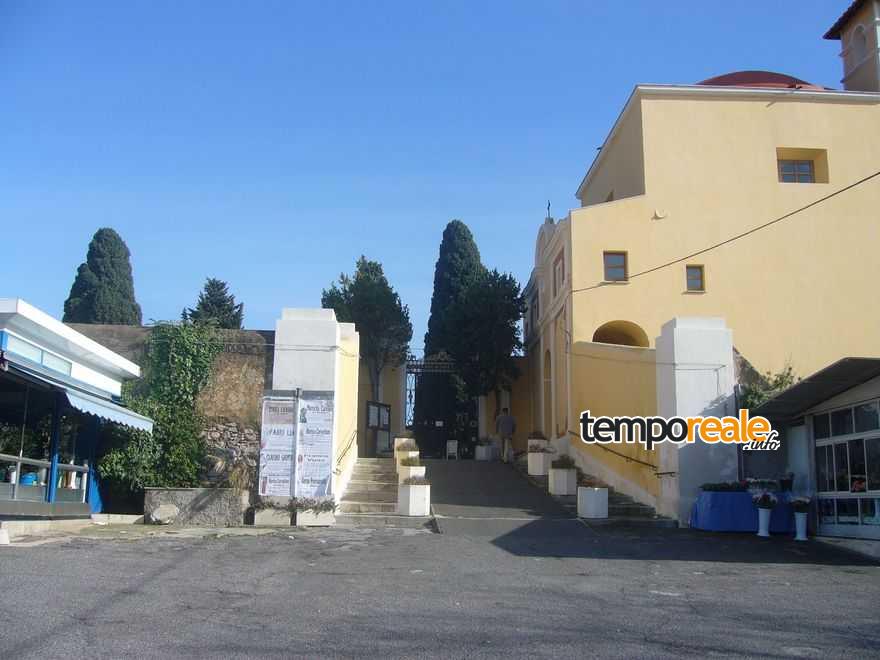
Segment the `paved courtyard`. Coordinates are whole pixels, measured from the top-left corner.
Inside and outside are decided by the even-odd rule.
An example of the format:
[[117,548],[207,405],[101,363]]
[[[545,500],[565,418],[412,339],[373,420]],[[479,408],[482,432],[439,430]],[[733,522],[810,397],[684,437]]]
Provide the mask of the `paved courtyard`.
[[787,539],[700,533],[689,530],[594,528],[567,517],[551,500],[506,466],[464,462],[430,465],[441,535],[424,530],[361,526],[318,530],[279,530],[258,535],[237,530],[195,531],[107,526],[44,543],[0,547],[0,658],[141,657],[490,657],[525,658],[718,656],[880,658],[880,565],[816,542],[797,544]]

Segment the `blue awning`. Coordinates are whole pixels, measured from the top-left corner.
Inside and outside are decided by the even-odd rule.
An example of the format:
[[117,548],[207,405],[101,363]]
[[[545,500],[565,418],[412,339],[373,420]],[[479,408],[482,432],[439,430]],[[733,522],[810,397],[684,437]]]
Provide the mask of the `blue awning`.
[[123,407],[112,402],[80,392],[76,392],[66,389],[65,393],[70,405],[84,413],[91,414],[106,420],[151,433],[153,428],[153,421],[148,418]]

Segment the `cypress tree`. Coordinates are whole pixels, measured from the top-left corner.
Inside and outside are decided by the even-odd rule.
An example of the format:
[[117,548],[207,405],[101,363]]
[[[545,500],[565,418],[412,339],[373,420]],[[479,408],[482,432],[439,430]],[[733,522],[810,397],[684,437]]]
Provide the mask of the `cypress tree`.
[[449,311],[471,284],[477,280],[484,270],[480,260],[480,255],[472,234],[466,224],[459,220],[451,220],[444,230],[434,274],[434,285],[427,331],[425,338],[425,355],[429,356],[441,351],[448,350],[450,343]]
[[243,303],[236,303],[234,295],[229,292],[227,282],[214,278],[208,278],[202,291],[199,295],[196,307],[184,309],[182,316],[183,320],[214,323],[218,327],[224,329],[241,329],[243,320]]
[[116,231],[110,228],[102,228],[97,231],[89,244],[86,262],[80,265],[64,307],[63,322],[78,323],[140,325],[142,320],[141,309],[135,298],[129,249]]

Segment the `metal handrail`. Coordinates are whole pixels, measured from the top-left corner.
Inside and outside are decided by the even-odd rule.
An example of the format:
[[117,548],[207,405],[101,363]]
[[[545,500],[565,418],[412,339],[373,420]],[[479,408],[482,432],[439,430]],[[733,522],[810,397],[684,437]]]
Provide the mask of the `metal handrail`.
[[37,459],[33,459],[11,455],[0,453],[0,461],[18,463],[28,465],[30,465],[41,468],[50,468],[51,465],[50,461],[41,460]]

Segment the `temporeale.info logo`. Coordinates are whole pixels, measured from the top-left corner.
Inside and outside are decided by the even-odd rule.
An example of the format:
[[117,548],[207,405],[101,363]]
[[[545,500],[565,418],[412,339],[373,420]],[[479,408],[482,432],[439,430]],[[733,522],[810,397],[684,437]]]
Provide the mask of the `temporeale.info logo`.
[[580,418],[581,438],[587,444],[642,444],[649,451],[662,442],[671,442],[678,445],[691,444],[700,441],[709,444],[741,444],[744,450],[775,450],[780,448],[779,434],[764,416],[749,417],[749,410],[742,409],[737,416],[716,417],[712,416],[679,417],[641,416],[591,416],[590,410],[583,411]]

